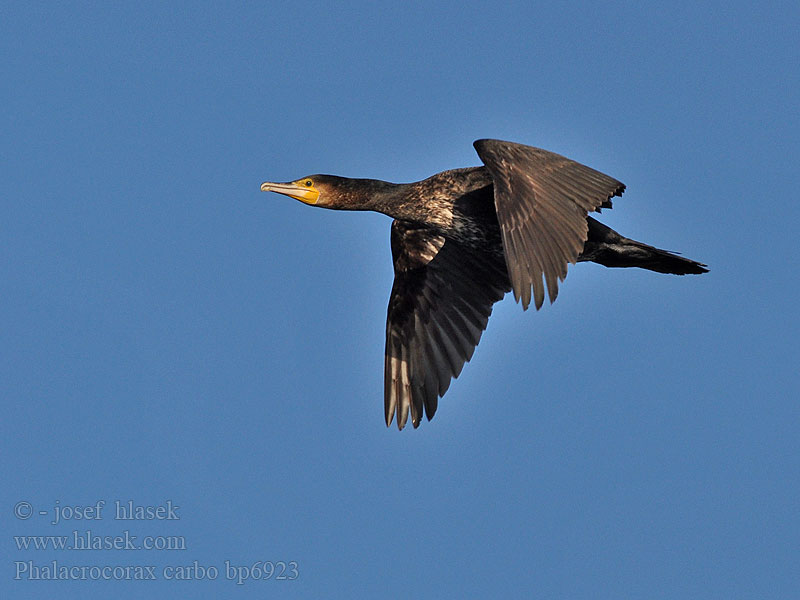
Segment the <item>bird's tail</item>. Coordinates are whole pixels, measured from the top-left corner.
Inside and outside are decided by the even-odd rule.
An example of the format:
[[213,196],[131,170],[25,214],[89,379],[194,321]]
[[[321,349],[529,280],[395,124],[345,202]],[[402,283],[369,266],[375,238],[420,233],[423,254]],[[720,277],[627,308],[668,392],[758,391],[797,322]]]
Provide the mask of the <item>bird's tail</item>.
[[588,237],[583,253],[579,256],[578,261],[592,261],[608,267],[638,267],[662,273],[683,275],[688,274],[700,274],[708,272],[705,264],[679,256],[675,253],[657,248],[622,236],[613,230],[589,216],[588,220],[589,228]]

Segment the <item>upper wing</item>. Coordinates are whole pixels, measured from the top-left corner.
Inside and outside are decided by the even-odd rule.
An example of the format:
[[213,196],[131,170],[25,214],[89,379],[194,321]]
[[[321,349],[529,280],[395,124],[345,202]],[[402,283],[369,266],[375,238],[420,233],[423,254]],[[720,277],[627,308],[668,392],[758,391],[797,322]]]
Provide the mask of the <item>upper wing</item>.
[[395,220],[392,225],[391,240],[395,277],[388,306],[385,359],[385,416],[388,427],[396,411],[398,428],[405,427],[410,410],[413,427],[419,426],[423,409],[430,421],[436,411],[438,400],[448,389],[451,379],[459,375],[465,362],[470,360],[491,315],[492,307],[510,288],[502,257],[482,253],[437,234],[430,229],[407,222]]
[[543,274],[546,281],[550,302],[554,301],[558,292],[558,281],[566,277],[568,263],[575,263],[587,238],[587,213],[602,207],[611,207],[610,198],[621,195],[625,188],[624,184],[604,174],[552,152],[518,144],[496,140],[479,140],[474,143],[476,151],[488,169],[493,179],[496,210],[501,230],[508,271],[516,300],[522,299],[523,308],[527,309],[531,299],[531,286],[537,310],[544,301]]

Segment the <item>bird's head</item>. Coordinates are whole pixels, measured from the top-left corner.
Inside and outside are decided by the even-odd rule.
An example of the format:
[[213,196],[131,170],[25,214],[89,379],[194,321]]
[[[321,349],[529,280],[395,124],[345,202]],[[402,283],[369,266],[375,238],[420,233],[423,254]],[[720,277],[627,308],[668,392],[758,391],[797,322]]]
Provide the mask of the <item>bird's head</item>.
[[261,191],[280,193],[310,205],[327,208],[349,210],[382,210],[376,203],[384,195],[392,193],[400,186],[386,182],[368,179],[355,179],[329,175],[316,174],[304,177],[297,180],[285,183],[264,182],[261,186]]
[[331,190],[330,176],[316,175],[310,175],[294,181],[285,183],[280,183],[266,182],[261,185],[261,191],[279,193],[293,198],[307,204],[315,206],[328,206],[335,195]]

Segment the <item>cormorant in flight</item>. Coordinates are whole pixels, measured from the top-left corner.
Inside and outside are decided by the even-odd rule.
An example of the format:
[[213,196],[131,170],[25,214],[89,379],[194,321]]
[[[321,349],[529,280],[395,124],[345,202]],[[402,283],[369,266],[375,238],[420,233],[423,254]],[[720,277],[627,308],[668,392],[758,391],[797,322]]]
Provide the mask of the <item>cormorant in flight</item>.
[[544,302],[545,286],[551,304],[557,296],[559,280],[564,280],[569,263],[592,261],[608,267],[638,267],[658,272],[682,275],[708,272],[703,264],[624,237],[587,214],[612,207],[611,198],[622,194],[626,186],[609,176],[554,153],[512,142],[484,139],[473,144],[485,166],[444,171],[417,183],[397,184],[368,179],[352,179],[328,175],[312,175],[287,183],[263,183],[261,190],[284,194],[307,204],[332,209],[377,211],[392,217],[391,244],[395,276],[388,307],[385,355],[385,418],[388,427],[396,414],[398,428],[403,429],[409,418],[416,429],[424,413],[430,421],[453,378],[458,377],[465,362],[470,360],[494,306],[510,289],[526,310],[532,300],[538,310]]

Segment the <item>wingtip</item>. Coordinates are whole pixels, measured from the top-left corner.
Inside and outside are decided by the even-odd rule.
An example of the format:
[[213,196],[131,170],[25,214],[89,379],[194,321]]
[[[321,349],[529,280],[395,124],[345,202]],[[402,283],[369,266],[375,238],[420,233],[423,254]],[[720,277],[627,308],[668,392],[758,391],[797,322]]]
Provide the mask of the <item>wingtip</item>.
[[403,410],[398,412],[397,423],[398,430],[402,430],[406,425],[408,421],[409,414],[408,407]]
[[486,146],[492,143],[498,141],[493,139],[485,138],[474,140],[473,145],[474,149],[480,154]]

